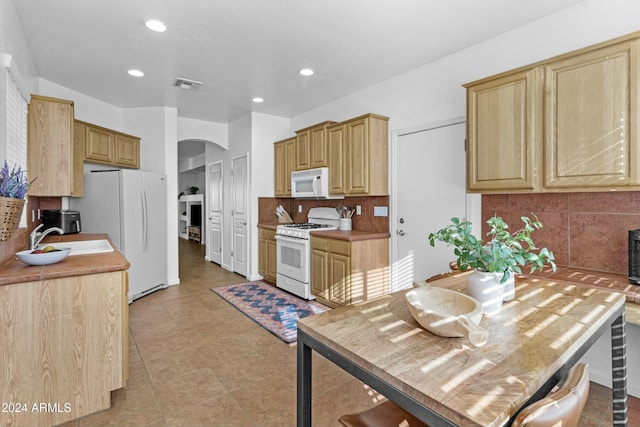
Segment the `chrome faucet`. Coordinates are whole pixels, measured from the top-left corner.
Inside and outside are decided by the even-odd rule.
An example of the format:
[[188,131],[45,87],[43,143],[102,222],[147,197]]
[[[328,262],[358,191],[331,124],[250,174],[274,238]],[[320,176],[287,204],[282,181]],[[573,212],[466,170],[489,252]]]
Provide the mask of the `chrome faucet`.
[[32,250],[44,239],[44,237],[52,232],[56,232],[63,235],[64,231],[60,228],[56,227],[52,227],[48,229],[43,232],[39,232],[37,231],[45,225],[41,224],[33,230],[30,235],[29,244],[29,249]]

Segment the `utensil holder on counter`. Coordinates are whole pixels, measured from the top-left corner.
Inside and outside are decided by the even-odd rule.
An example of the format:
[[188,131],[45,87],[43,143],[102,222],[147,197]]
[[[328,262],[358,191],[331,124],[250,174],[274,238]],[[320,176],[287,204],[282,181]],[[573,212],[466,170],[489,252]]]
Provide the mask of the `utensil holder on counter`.
[[293,223],[293,221],[286,211],[285,213],[281,214],[283,215],[278,217],[278,222],[282,224],[291,223]]
[[280,205],[275,209],[275,213],[278,218],[278,223],[292,223],[293,221],[292,219],[282,205]]
[[350,218],[340,218],[339,221],[339,230],[346,231],[351,231],[352,229],[352,219]]

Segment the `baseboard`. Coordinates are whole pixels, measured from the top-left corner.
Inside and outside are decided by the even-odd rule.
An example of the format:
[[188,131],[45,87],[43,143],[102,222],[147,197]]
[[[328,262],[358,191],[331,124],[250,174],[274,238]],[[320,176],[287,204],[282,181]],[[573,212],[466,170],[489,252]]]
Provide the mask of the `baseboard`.
[[264,278],[262,275],[258,274],[254,275],[248,275],[246,276],[249,281],[256,281],[264,279]]
[[[589,364],[589,372],[591,381],[609,388],[612,388],[611,337],[611,333],[608,329],[593,345],[580,360]],[[637,355],[640,348],[640,327],[627,323],[626,334],[626,359],[627,393],[628,395],[640,398],[640,362],[636,355]]]
[[[603,370],[598,369],[594,369],[594,366],[590,364],[589,369],[589,373],[591,381],[609,388],[613,387],[612,386],[611,372],[606,372]],[[640,399],[640,384],[633,384],[629,381],[627,381],[627,395],[636,397]]]

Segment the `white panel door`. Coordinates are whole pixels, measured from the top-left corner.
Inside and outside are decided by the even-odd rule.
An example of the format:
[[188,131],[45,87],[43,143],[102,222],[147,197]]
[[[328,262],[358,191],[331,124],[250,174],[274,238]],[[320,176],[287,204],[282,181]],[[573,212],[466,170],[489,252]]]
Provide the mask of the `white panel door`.
[[209,213],[208,214],[208,236],[206,240],[206,245],[209,261],[216,263],[220,265],[222,262],[222,256],[223,200],[222,194],[223,186],[223,177],[222,160],[209,165],[208,170],[209,191],[208,202]]
[[232,159],[232,190],[233,209],[232,214],[233,228],[232,249],[233,271],[246,277],[247,273],[248,242],[247,232],[248,214],[248,159],[246,154]]
[[397,141],[397,215],[395,227],[397,247],[394,268],[393,290],[411,287],[414,280],[422,281],[433,275],[448,271],[449,262],[455,260],[452,248],[440,243],[433,248],[429,245],[428,234],[447,225],[454,216],[463,218],[465,214],[466,189],[465,184],[465,123],[458,123],[399,136]]

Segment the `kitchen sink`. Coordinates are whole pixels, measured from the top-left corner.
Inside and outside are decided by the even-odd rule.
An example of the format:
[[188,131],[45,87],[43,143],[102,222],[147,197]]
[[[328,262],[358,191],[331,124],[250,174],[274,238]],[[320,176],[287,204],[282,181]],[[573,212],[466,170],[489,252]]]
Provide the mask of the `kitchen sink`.
[[38,250],[48,246],[52,246],[57,249],[64,248],[70,248],[71,250],[69,256],[77,255],[94,254],[113,252],[114,250],[109,241],[105,239],[98,240],[74,241],[50,243],[42,243],[37,246]]

